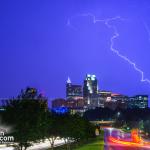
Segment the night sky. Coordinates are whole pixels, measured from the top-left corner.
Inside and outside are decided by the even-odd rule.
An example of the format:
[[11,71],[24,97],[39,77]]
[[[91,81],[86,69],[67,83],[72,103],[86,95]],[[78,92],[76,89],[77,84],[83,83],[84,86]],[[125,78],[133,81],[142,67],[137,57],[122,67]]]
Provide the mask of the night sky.
[[30,86],[35,87],[46,94],[50,99],[58,97],[65,97],[65,85],[68,75],[71,79],[72,83],[78,84],[82,84],[86,74],[88,73],[96,75],[99,81],[99,88],[103,90],[109,90],[118,93],[130,95],[141,94],[150,94],[150,82],[141,82],[142,74],[133,67],[130,63],[119,56],[111,50],[111,38],[114,36],[114,28],[109,28],[104,21],[94,24],[92,15],[96,15],[96,19],[106,19],[120,16],[121,19],[117,19],[109,21],[109,25],[116,28],[120,36],[114,39],[113,48],[117,50],[123,56],[127,57],[130,61],[135,62],[137,68],[144,72],[144,79],[150,79],[150,0],[96,0],[42,0],[1,0],[0,3],[0,98],[6,98],[16,96],[23,87]]

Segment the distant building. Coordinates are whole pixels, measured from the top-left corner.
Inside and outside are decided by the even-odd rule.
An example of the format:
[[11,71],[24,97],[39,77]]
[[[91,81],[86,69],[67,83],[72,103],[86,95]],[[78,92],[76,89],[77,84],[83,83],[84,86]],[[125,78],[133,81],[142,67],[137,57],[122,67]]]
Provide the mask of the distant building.
[[92,95],[94,95],[98,94],[98,82],[96,76],[94,75],[87,74],[85,80],[84,79],[83,93],[83,97],[86,98]]
[[128,103],[128,108],[148,108],[148,95],[137,95],[133,97],[130,97]]
[[84,115],[83,114],[86,110],[85,104],[85,100],[83,98],[81,99],[75,99],[71,98],[66,100],[64,99],[63,99],[59,98],[61,99],[56,99],[52,101],[52,109],[50,109],[54,112],[62,114],[65,113],[70,112],[72,114],[79,113],[80,115]]
[[82,94],[83,96],[82,91],[82,86],[80,85],[74,85],[72,84],[70,79],[68,78],[66,85],[66,97],[67,99],[72,98],[76,99],[80,98],[78,99],[82,98]]
[[77,106],[77,105],[76,101],[72,98],[68,99],[67,99],[66,103],[66,107],[71,108],[76,108]]
[[56,98],[58,99],[54,99],[52,102],[52,108],[65,107],[66,105],[66,100],[61,98]]
[[109,91],[102,90],[97,92],[103,97],[107,97],[105,98],[111,97],[112,93]]
[[101,107],[104,108],[105,107],[105,103],[111,101],[111,94],[113,94],[109,91],[105,91],[103,90],[98,92],[100,96],[101,102]]
[[71,108],[79,108],[77,107],[83,108],[85,105],[85,101],[82,97],[82,99],[75,99],[71,98],[66,100],[61,98],[57,98],[59,99],[54,99],[52,102],[52,108],[64,107]]
[[104,99],[98,94],[93,94],[89,96],[88,95],[87,101],[87,105],[88,109],[95,109],[97,107],[104,107]]
[[82,98],[78,99],[70,98],[71,99],[67,99],[66,102],[66,107],[71,108],[80,108],[78,107],[83,108],[85,105],[85,100]]
[[64,114],[69,112],[69,109],[66,107],[54,107],[56,108],[52,108],[52,112],[54,112],[58,114]]
[[106,101],[105,102],[105,107],[107,107],[114,110],[114,109],[118,108],[125,109],[128,107],[128,98],[129,100],[128,96],[127,96],[120,94],[116,94],[112,93],[111,95],[111,99]]
[[81,115],[82,116],[84,115],[82,114],[86,111],[85,107],[84,110],[81,106],[81,108],[79,107],[77,108],[70,108],[70,113],[72,114],[76,114],[77,113]]
[[119,94],[112,94],[111,96],[111,100],[114,102],[119,102],[121,104],[126,104],[128,101],[129,97],[125,95]]

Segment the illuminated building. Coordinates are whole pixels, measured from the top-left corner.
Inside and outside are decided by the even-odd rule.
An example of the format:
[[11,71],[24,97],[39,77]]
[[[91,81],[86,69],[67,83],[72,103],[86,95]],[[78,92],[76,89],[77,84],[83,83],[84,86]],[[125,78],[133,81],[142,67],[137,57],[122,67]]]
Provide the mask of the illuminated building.
[[72,114],[76,114],[77,113],[81,115],[82,117],[83,115],[83,113],[87,110],[85,109],[84,109],[81,107],[82,108],[78,107],[76,108],[70,108],[70,113]]
[[56,99],[52,101],[52,109],[50,109],[54,112],[59,113],[63,113],[61,114],[69,112],[72,114],[79,113],[80,115],[84,115],[83,114],[85,111],[86,110],[85,105],[85,101],[82,97],[82,99],[76,99],[76,100],[72,98],[66,100],[64,99],[59,98],[61,99]]
[[91,94],[86,98],[87,100],[88,109],[89,108],[95,109],[93,108],[99,107],[104,108],[105,106],[105,102],[110,101],[111,101],[111,92],[107,91],[98,91],[97,94]]
[[112,94],[111,96],[111,100],[114,102],[116,102],[121,105],[121,104],[125,106],[127,104],[129,97],[121,94]]
[[59,114],[64,114],[69,112],[69,109],[66,107],[54,107],[56,108],[52,108],[52,111]]
[[137,95],[133,97],[131,97],[129,98],[128,105],[129,108],[148,108],[148,95]]
[[110,91],[106,91],[102,90],[103,91],[98,91],[98,92],[100,96],[100,107],[104,108],[105,107],[105,103],[111,101],[111,92]]
[[129,100],[128,96],[124,96],[126,95],[112,93],[110,99],[105,101],[105,107],[107,107],[114,110],[115,109],[117,108],[126,109],[128,105],[127,106],[128,102],[128,98]]
[[103,97],[108,98],[106,97],[111,97],[111,93],[112,94],[110,91],[106,91],[102,90],[97,92]]
[[71,108],[79,108],[77,107],[83,108],[85,105],[85,101],[82,97],[82,99],[76,99],[76,100],[72,98],[66,100],[61,98],[57,98],[59,99],[54,99],[52,102],[52,108],[64,107]]
[[82,98],[82,86],[80,85],[74,85],[72,84],[70,79],[68,78],[66,85],[66,97],[67,99],[72,98],[77,99],[80,98],[78,99]]
[[94,75],[87,74],[85,80],[84,81],[83,92],[83,96],[87,98],[88,97],[92,95],[94,95],[98,94],[98,82],[96,76]]
[[89,109],[95,109],[97,107],[104,107],[104,101],[103,103],[104,99],[98,94],[94,94],[90,95],[87,99],[87,105]]

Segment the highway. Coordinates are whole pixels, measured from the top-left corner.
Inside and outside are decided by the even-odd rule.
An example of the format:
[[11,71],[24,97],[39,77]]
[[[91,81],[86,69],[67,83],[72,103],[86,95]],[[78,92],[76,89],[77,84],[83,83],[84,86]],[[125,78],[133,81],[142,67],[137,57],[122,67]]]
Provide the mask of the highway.
[[142,141],[143,142],[137,143],[133,142],[132,137],[131,139],[131,134],[129,133],[125,133],[122,131],[118,129],[112,128],[105,128],[104,131],[104,140],[105,144],[104,146],[104,150],[150,150],[150,144],[146,144]]
[[[33,146],[29,147],[28,150],[48,150],[46,149],[50,148],[50,144],[48,140],[44,141],[46,142],[36,143],[34,143]],[[57,139],[55,142],[55,147],[59,146],[64,144],[64,140],[60,139]],[[12,147],[6,147],[6,145],[0,145],[0,150],[14,150],[14,148]]]

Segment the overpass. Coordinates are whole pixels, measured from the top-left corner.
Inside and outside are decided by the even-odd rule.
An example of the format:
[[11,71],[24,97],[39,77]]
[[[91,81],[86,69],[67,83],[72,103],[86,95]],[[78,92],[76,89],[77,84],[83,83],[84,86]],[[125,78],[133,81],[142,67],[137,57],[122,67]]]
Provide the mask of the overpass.
[[111,126],[115,121],[114,120],[110,121],[106,121],[100,120],[102,121],[89,121],[95,125],[101,125],[105,126],[106,125]]

